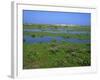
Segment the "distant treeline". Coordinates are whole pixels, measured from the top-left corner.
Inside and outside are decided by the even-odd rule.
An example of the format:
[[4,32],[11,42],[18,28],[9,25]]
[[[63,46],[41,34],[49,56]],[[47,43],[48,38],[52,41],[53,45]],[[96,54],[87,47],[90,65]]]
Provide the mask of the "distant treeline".
[[55,28],[55,29],[60,28],[64,28],[73,27],[71,28],[77,27],[75,28],[79,27],[77,28],[81,27],[85,28],[83,27],[90,27],[88,26],[83,26],[77,25],[73,25],[61,24],[23,24],[23,26],[25,29],[29,28],[27,29],[36,28],[40,28],[38,29],[47,28]]

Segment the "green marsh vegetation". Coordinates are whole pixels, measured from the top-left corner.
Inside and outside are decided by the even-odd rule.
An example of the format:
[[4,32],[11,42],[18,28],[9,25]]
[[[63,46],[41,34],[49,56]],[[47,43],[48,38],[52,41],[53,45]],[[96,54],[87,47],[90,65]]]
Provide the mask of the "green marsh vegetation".
[[[44,68],[48,68],[61,67],[75,67],[86,66],[90,66],[91,64],[91,50],[90,48],[91,44],[89,43],[75,43],[63,41],[57,42],[57,40],[53,39],[48,43],[43,42],[33,43],[27,43],[25,39],[23,42],[23,68],[26,69]],[[23,33],[24,37],[25,35],[30,36],[33,38],[43,37],[45,36],[56,37],[60,37],[58,36],[65,38],[72,38],[84,40],[86,39],[90,40],[90,34],[76,34],[60,33],[55,33],[45,32],[45,30],[49,28],[50,29],[53,31],[59,32],[60,30],[57,29],[61,28],[65,30],[69,30],[73,32],[74,31],[84,31],[90,33],[90,27],[84,26],[80,27],[82,26],[73,26],[63,25],[65,26],[57,25],[45,25],[37,24],[25,25],[24,23],[23,28],[26,29],[39,29],[43,30],[39,32],[25,31]]]

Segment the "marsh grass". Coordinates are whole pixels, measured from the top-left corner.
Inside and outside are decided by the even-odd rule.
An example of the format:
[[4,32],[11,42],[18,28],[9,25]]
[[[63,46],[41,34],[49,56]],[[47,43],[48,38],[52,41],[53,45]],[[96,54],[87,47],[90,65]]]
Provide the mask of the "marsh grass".
[[66,26],[68,25],[64,26],[57,25],[43,24],[33,24],[27,25],[29,24],[23,24],[25,30],[26,29],[37,29],[35,28],[42,29],[47,29],[48,28],[53,29],[57,29],[61,28],[65,30],[65,29],[68,30],[72,30],[76,31],[74,30],[79,31],[90,31],[90,27],[88,26],[77,26],[79,25],[75,26],[77,25],[73,26]]
[[37,36],[34,34],[31,35],[33,38]]
[[[26,43],[25,39],[23,42],[23,69],[31,69],[42,68],[46,68],[63,67],[69,67],[90,66],[91,64],[91,52],[90,45],[91,47],[90,43],[74,43],[66,42],[63,40],[60,42],[58,42],[54,39],[52,39],[51,42],[48,43],[42,42],[32,44]],[[28,35],[34,38],[37,37],[51,36],[52,37],[60,37],[58,36],[65,38],[69,38],[86,39],[90,39],[90,34],[73,34],[57,33],[41,32],[24,32],[24,35]],[[85,31],[90,32],[90,27],[87,27],[83,26],[85,27],[75,26],[65,26],[49,25],[33,24],[31,25],[23,25],[24,27],[24,29],[40,29],[44,31],[44,29],[48,29],[49,28],[54,30],[55,31],[60,28],[67,30],[78,31]]]
[[[91,60],[90,53],[86,51],[90,51],[90,46],[87,46],[87,44],[80,44],[64,43],[60,43],[58,44],[55,42],[52,43],[51,41],[51,45],[49,42],[49,44],[47,43],[29,44],[25,44],[24,42],[24,46],[23,50],[24,52],[23,58],[24,64],[23,68],[25,69],[40,68],[46,68],[61,67],[68,67],[83,66],[90,66],[91,62]],[[33,63],[35,64],[32,64]]]

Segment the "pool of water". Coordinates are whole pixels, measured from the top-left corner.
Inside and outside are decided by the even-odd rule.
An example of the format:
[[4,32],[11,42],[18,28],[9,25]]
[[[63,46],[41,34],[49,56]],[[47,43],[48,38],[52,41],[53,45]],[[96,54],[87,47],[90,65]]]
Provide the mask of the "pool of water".
[[36,37],[34,38],[30,36],[25,36],[24,34],[23,40],[24,38],[24,42],[29,43],[39,43],[43,42],[48,43],[53,41],[54,40],[57,42],[62,42],[62,41],[76,43],[89,43],[91,41],[89,40],[85,40],[73,38],[69,38],[57,37],[46,36],[42,37]]
[[58,28],[60,29],[24,29],[25,32],[43,32],[56,33],[62,33],[75,34],[89,34],[89,32],[85,31],[80,31],[68,30],[64,29],[60,28],[62,29]]

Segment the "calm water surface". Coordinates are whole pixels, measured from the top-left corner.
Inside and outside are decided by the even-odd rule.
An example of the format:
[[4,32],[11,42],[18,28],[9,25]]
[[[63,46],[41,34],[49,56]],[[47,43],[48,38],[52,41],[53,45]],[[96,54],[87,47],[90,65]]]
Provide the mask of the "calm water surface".
[[89,34],[89,32],[83,31],[76,31],[63,29],[62,28],[60,29],[24,29],[25,32],[43,32],[56,33],[62,33],[75,34]]
[[[29,43],[39,43],[44,42],[48,43],[53,41],[54,40],[57,42],[65,41],[66,42],[79,43],[90,43],[90,40],[86,40],[74,38],[64,38],[59,36],[59,37],[43,36],[45,37],[35,37],[24,35],[23,40],[24,38],[24,42]],[[83,31],[78,31],[68,30],[60,28],[58,29],[24,29],[24,32],[43,32],[56,33],[61,33],[74,34],[89,34],[89,32]]]
[[43,37],[36,37],[34,38],[30,36],[24,36],[24,41],[27,43],[39,43],[44,42],[48,43],[54,41],[52,40],[56,40],[58,42],[65,41],[66,42],[79,43],[89,43],[91,41],[89,40],[83,40],[74,38],[70,38],[56,37],[45,36]]

